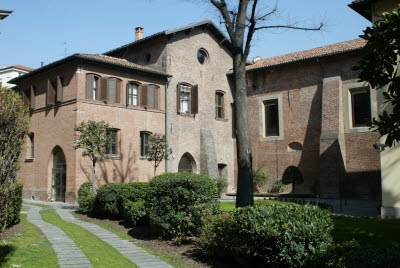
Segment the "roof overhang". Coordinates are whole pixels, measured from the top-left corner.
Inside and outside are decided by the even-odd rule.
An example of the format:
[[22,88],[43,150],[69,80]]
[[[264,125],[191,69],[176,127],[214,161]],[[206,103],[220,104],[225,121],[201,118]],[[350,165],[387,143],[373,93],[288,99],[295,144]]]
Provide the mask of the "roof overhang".
[[141,68],[130,67],[122,65],[115,63],[106,62],[86,57],[83,55],[75,54],[70,56],[54,62],[50,64],[44,66],[10,80],[9,83],[11,83],[15,84],[25,79],[48,70],[55,67],[65,64],[69,63],[75,60],[84,60],[82,61],[97,63],[110,66],[118,67],[126,69],[140,72],[145,73],[147,73],[163,77],[171,77],[171,75],[167,74],[163,74],[156,71],[147,70],[139,69]]
[[380,0],[360,0],[358,1],[354,1],[350,4],[348,6],[365,18],[370,21],[372,22],[372,19],[371,4]]
[[0,20],[2,20],[10,15],[13,11],[3,10],[0,9]]

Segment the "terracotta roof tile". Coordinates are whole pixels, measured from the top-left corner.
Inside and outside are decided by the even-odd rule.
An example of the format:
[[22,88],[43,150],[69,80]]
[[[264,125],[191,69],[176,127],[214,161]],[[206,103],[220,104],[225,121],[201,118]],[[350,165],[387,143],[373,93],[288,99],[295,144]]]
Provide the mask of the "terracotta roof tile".
[[251,65],[247,66],[247,70],[251,70],[264,68],[302,61],[322,57],[352,51],[360,49],[366,45],[366,41],[360,38],[353,40],[334,44],[303,51],[288,54],[270,58],[262,59]]
[[98,61],[101,62],[108,63],[121,66],[135,69],[158,74],[163,75],[168,75],[164,72],[147,66],[142,66],[128,61],[124,59],[109,56],[98,54],[73,54],[81,58]]
[[32,68],[20,65],[12,65],[14,66],[9,66],[12,67],[22,69],[28,71],[32,71],[36,69]]

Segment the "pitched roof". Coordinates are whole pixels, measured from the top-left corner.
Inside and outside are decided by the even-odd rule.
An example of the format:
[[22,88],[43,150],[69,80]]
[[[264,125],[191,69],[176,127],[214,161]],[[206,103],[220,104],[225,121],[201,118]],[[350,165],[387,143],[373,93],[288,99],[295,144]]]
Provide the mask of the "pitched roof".
[[4,10],[0,9],[0,20],[2,20],[11,14],[13,11]]
[[0,71],[1,71],[14,68],[19,69],[30,72],[31,71],[35,70],[36,69],[20,65],[11,65],[13,66],[4,67],[6,68],[0,69]]
[[317,58],[329,56],[342,53],[349,52],[362,49],[365,45],[366,41],[360,38],[361,39],[357,39],[348,41],[325,46],[293,53],[288,54],[270,58],[262,59],[251,65],[247,66],[247,71],[251,71],[266,68],[278,66]]
[[93,62],[100,63],[108,65],[120,67],[128,69],[157,75],[167,77],[172,76],[166,73],[147,66],[142,66],[128,61],[124,59],[117,58],[104,55],[94,54],[78,54],[78,53],[54,62],[49,64],[30,72],[17,77],[9,81],[10,83],[14,83],[42,72],[52,68],[78,59]]
[[353,0],[348,6],[361,15],[365,18],[370,21],[372,21],[371,6],[372,3],[379,1],[380,0]]
[[104,53],[102,54],[109,55],[119,51],[128,47],[143,43],[147,41],[152,40],[156,38],[161,36],[165,36],[169,35],[201,26],[206,26],[210,27],[211,30],[219,36],[220,36],[222,40],[226,40],[227,43],[230,44],[230,40],[215,24],[212,20],[208,19],[201,21],[190,24],[183,26],[167,30],[162,31],[151,35],[135,41],[122,46],[111,50]]

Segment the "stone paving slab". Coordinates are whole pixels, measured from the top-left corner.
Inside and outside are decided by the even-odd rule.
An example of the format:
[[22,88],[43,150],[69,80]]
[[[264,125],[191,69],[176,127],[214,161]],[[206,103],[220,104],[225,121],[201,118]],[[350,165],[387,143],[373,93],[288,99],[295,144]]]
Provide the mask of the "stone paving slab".
[[93,267],[90,262],[74,241],[67,236],[62,230],[55,226],[42,220],[42,218],[39,212],[42,208],[37,206],[29,206],[29,210],[27,212],[27,217],[28,221],[37,226],[44,234],[52,245],[56,253],[58,259],[58,263],[62,268],[67,267]]
[[153,255],[148,252],[142,248],[137,246],[131,242],[123,239],[117,235],[95,224],[83,221],[76,218],[71,214],[72,209],[62,208],[57,208],[56,211],[64,221],[76,224],[86,229],[93,234],[99,237],[100,239],[109,244],[120,252],[124,256],[134,263],[140,267],[147,268],[172,268],[172,266]]

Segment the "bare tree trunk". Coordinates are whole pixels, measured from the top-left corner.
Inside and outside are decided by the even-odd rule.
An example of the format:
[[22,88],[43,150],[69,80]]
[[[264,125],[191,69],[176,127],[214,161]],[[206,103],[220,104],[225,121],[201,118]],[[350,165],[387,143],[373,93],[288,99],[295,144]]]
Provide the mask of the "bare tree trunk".
[[91,167],[93,167],[92,172],[92,184],[93,192],[96,193],[96,183],[95,170],[96,160],[93,160],[92,163],[93,166]]
[[254,206],[253,193],[253,184],[252,161],[252,147],[251,143],[248,119],[245,75],[246,69],[245,60],[242,60],[242,53],[239,54],[235,54],[233,58],[233,69],[235,104],[236,127],[237,131],[236,135],[238,170],[238,177],[237,192],[236,207]]

